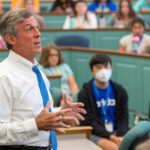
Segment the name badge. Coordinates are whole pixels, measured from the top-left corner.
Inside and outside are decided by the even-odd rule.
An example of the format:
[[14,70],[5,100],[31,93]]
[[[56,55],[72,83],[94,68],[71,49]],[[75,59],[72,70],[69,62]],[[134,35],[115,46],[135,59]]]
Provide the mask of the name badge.
[[105,123],[105,129],[109,132],[113,132],[113,124],[111,123]]

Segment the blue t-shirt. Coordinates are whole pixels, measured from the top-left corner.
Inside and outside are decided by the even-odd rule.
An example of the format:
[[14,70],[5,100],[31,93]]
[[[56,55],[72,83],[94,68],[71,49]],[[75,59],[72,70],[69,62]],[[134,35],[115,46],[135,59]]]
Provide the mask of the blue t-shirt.
[[[113,129],[117,128],[116,127],[115,122],[115,118],[116,104],[114,92],[111,82],[109,84],[107,89],[103,89],[97,88],[95,84],[95,80],[93,80],[93,85],[94,86],[95,86],[97,90],[97,92],[96,92],[95,92],[94,88],[95,89],[94,87],[93,88],[94,95],[96,100],[97,106],[98,110],[99,108],[100,115],[104,123],[105,119],[107,119],[107,121],[113,124]],[[105,116],[102,108],[102,104],[103,105],[106,112],[106,118]],[[108,97],[108,99],[106,102],[106,97]],[[109,87],[109,91],[108,89]],[[98,94],[95,93],[97,93],[98,92]]]
[[[107,3],[106,4],[105,9],[100,11],[101,13],[101,11],[105,12],[107,11],[111,12],[116,12],[117,10],[117,5],[113,2],[109,2]],[[98,10],[99,8],[101,5],[98,3],[95,2],[91,3],[91,4],[88,8],[89,11],[95,11],[93,12],[98,11],[100,10]],[[100,8],[100,9],[104,9],[102,8]],[[105,10],[106,10],[106,11],[105,11]]]

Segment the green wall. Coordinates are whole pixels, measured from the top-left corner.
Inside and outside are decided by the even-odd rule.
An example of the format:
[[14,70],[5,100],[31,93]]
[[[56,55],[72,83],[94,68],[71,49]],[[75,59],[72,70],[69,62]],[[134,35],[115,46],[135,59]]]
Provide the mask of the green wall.
[[[83,35],[89,38],[90,44],[90,48],[108,49],[114,50],[118,50],[119,44],[120,39],[124,36],[131,33],[131,30],[123,29],[112,28],[106,29],[106,28],[104,29],[93,29],[87,30],[89,29],[81,30],[72,30],[54,29],[41,29],[41,38],[42,46],[43,46],[49,43],[54,43],[55,39],[60,36],[65,35],[73,34],[78,35]],[[150,35],[150,30],[146,30],[145,33]]]
[[[130,125],[133,125],[133,121],[134,115],[135,113],[139,113],[148,116],[149,107],[150,99],[150,91],[149,93],[150,86],[149,88],[150,82],[150,59],[143,58],[131,56],[131,57],[124,55],[123,56],[119,55],[109,54],[112,60],[113,64],[113,72],[112,79],[117,82],[123,85],[126,89],[128,93],[129,99],[129,107],[130,121]],[[72,51],[68,49],[70,51],[63,51],[63,54],[67,61],[70,65],[74,72],[76,80],[80,88],[82,87],[83,83],[89,81],[92,77],[91,72],[90,74],[89,64],[88,66],[91,57],[93,56],[95,52],[84,52]]]
[[[137,55],[131,54],[131,56],[126,55],[122,55],[118,52],[94,50],[91,51],[93,52],[87,52],[85,48],[81,51],[78,51],[67,48],[67,50],[62,50],[62,53],[66,61],[71,67],[74,73],[76,81],[80,89],[82,87],[83,83],[89,81],[92,77],[89,67],[89,62],[92,56],[97,52],[102,53],[100,52],[104,52],[106,53],[111,57],[113,64],[113,70],[112,79],[117,82],[123,85],[126,89],[128,93],[129,99],[129,104],[128,102],[129,107],[130,121],[130,125],[133,125],[133,118],[135,113],[139,113],[148,116],[149,107],[150,99],[150,56],[148,56],[148,58],[141,57]],[[2,60],[8,55],[8,51],[0,51],[0,61]],[[39,56],[37,56],[38,60]]]

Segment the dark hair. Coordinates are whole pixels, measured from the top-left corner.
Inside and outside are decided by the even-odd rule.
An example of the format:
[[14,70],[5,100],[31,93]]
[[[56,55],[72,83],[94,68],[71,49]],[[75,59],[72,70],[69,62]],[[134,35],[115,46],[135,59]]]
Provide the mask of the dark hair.
[[70,8],[70,5],[73,9],[74,7],[74,2],[71,0],[66,0],[65,2],[61,2],[61,0],[55,0],[55,1],[50,11],[55,11],[55,10],[58,6],[62,8],[61,9],[65,11],[65,9],[69,6]]
[[42,52],[39,59],[39,64],[43,65],[45,67],[49,67],[50,66],[48,61],[49,55],[49,51],[50,53],[51,49],[55,49],[58,53],[59,57],[58,64],[56,65],[62,64],[64,62],[64,58],[63,58],[59,49],[55,44],[48,44],[42,48]]
[[137,18],[139,17],[135,18],[134,18],[131,23],[131,27],[133,27],[134,24],[137,23],[141,24],[145,29],[145,24],[143,19],[141,18]]
[[[100,3],[102,1],[100,0],[94,0],[96,4],[97,3]],[[106,0],[106,3],[113,1],[111,0]]]
[[129,8],[130,12],[129,11],[129,16],[131,19],[136,17],[137,15],[134,10],[133,10],[131,1],[129,0],[121,0],[119,4],[118,13],[117,11],[116,16],[118,19],[122,19],[124,17],[121,11],[121,7],[123,6],[121,6],[124,1],[125,1],[129,4]]
[[[82,0],[77,0],[79,1],[76,1],[74,5],[73,11],[75,18],[77,15],[77,13],[75,9],[77,4],[79,3],[83,3],[87,6],[86,2]],[[85,19],[88,23],[87,11],[85,14]],[[88,9],[87,10],[88,12]]]
[[98,53],[94,55],[91,59],[89,65],[90,65],[90,69],[93,70],[93,66],[97,64],[101,64],[107,66],[110,62],[111,67],[112,66],[112,62],[110,57],[109,56],[105,54]]

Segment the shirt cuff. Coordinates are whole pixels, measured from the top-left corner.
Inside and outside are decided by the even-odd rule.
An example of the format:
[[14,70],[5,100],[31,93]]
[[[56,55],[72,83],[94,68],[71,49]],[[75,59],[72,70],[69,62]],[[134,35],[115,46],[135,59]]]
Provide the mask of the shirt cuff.
[[26,121],[25,120],[24,125],[25,131],[27,132],[28,136],[34,136],[38,135],[38,130],[37,125],[35,119],[31,119]]

